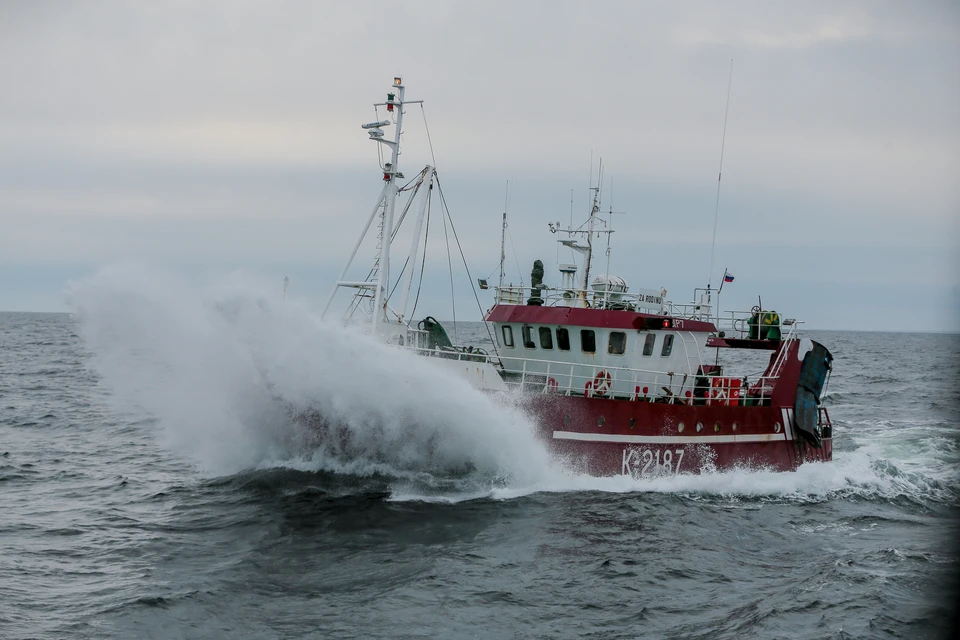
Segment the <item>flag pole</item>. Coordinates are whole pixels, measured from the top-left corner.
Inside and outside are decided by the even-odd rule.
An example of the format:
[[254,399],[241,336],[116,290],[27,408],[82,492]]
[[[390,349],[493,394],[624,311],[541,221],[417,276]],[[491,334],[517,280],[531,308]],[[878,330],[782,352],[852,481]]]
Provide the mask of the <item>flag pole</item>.
[[725,268],[723,276],[721,279],[720,286],[717,291],[717,308],[716,312],[717,322],[717,329],[720,330],[720,318],[719,320],[720,312],[720,297],[722,290],[724,284],[728,273],[727,268]]

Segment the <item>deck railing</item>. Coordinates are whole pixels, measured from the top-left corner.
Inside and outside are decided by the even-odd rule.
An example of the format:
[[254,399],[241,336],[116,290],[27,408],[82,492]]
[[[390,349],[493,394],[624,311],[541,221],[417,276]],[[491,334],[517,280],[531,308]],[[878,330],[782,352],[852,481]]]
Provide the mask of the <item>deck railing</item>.
[[688,374],[679,374],[672,372],[502,356],[498,357],[482,353],[433,349],[415,349],[419,354],[430,357],[441,357],[466,362],[488,362],[502,371],[505,384],[509,389],[523,392],[622,399],[679,404],[720,404],[729,405],[766,404],[770,399],[779,375],[744,377],[729,377]]
[[619,292],[591,289],[568,289],[543,286],[535,289],[527,286],[512,286],[496,287],[495,303],[507,305],[527,305],[531,299],[540,299],[542,306],[555,306],[634,311],[644,313],[710,322],[714,320],[712,305],[707,302],[679,304],[665,299],[663,295],[654,295],[649,292]]
[[507,305],[527,305],[530,299],[538,299],[542,301],[542,306],[557,306],[601,309],[630,310],[646,313],[662,314],[673,304],[659,296],[655,296],[647,292],[620,292],[591,289],[571,289],[543,286],[535,288],[527,286],[510,286],[496,287],[495,303]]
[[[629,292],[619,293],[601,290],[567,289],[544,286],[538,287],[512,286],[496,287],[495,303],[509,305],[527,305],[531,299],[540,299],[542,306],[558,306],[618,310],[627,310],[686,319],[700,320],[715,323],[717,329],[738,338],[748,338],[750,334],[750,321],[754,312],[737,310],[714,314],[714,307],[709,296],[701,295],[701,302],[678,304],[661,297],[641,292]],[[774,327],[782,333],[794,333],[795,328],[802,323],[776,314],[776,321],[769,324],[762,323],[766,314],[777,313],[763,309],[759,318],[761,332]]]
[[821,433],[828,434],[832,438],[832,433],[833,425],[826,407],[818,407],[818,423]]
[[[754,315],[754,311],[744,311],[735,310],[725,312],[717,318],[716,325],[718,330],[726,332],[728,337],[745,338],[750,337],[750,322]],[[775,312],[763,310],[757,318],[760,332],[762,333],[771,328],[779,329],[783,340],[787,340],[789,336],[794,336],[798,328],[803,322],[788,318],[784,318]],[[776,314],[776,321],[770,324],[764,324],[763,321],[767,314]]]

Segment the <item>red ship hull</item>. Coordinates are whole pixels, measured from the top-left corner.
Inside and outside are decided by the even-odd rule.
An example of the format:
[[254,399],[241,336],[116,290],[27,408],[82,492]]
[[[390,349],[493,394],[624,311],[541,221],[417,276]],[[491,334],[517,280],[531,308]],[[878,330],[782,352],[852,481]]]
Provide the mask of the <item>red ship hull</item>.
[[669,473],[697,473],[738,468],[790,471],[807,462],[832,460],[832,428],[825,410],[821,410],[822,446],[816,449],[794,428],[793,408],[778,406],[728,406],[720,404],[695,406],[552,394],[530,396],[528,405],[537,419],[540,434],[554,454],[580,472],[598,476],[627,475],[638,477]]

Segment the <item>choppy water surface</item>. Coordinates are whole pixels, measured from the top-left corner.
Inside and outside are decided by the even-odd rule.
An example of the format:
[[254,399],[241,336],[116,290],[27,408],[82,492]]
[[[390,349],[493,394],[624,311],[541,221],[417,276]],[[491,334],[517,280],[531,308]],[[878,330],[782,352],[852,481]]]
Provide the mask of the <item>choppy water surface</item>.
[[[202,290],[172,280],[110,270],[70,291],[76,315],[0,314],[0,638],[453,638],[742,638],[941,638],[952,634],[957,591],[959,482],[958,336],[816,332],[837,358],[827,400],[835,425],[835,461],[782,474],[757,471],[640,480],[583,478],[553,467],[530,432],[530,420],[519,411],[436,374],[424,363],[318,324],[293,302],[281,305],[245,281]],[[349,440],[325,437],[291,416],[303,409],[319,410],[353,435]]]

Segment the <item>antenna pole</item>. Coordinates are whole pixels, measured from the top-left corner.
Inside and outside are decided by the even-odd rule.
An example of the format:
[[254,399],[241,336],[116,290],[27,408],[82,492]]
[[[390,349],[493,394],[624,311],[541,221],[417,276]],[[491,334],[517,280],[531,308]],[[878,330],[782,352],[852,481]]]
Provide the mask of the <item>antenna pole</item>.
[[610,268],[611,249],[612,221],[613,209],[612,205],[613,187],[613,179],[611,176],[609,194],[610,202],[610,207],[608,216],[607,235],[606,258],[606,268],[605,272],[606,288],[604,299],[605,306],[609,302],[610,290],[609,278]]
[[708,304],[709,302],[709,292],[711,288],[714,263],[716,237],[718,217],[718,212],[723,159],[725,143],[725,137],[729,107],[729,102],[732,79],[733,60],[731,57],[728,81],[728,87],[725,110],[718,177],[715,206],[715,216],[713,230],[713,236],[711,249],[710,270],[708,277]]
[[502,219],[501,242],[501,252],[499,270],[499,290],[502,290],[504,278],[505,248],[505,237],[507,229],[507,212],[509,204],[509,181],[507,179],[505,193],[505,205]]
[[[588,224],[587,237],[587,246],[583,284],[584,296],[589,287],[589,277],[592,258],[592,242],[596,219],[596,215],[599,211],[599,204],[600,190],[602,182],[602,157],[598,173],[598,186],[594,188],[591,185],[591,190],[594,191],[594,195]],[[592,168],[592,157],[591,159],[591,170]]]

